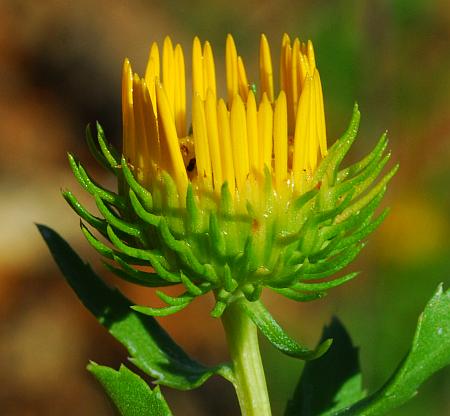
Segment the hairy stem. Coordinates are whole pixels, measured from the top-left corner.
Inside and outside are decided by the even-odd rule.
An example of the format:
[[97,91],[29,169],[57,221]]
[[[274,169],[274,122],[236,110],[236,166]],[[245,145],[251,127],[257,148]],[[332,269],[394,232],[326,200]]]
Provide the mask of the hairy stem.
[[240,305],[240,303],[246,301],[241,299],[229,305],[226,309],[222,317],[222,321],[226,334],[235,380],[234,385],[238,398],[241,411],[243,416],[270,416],[271,412],[265,377],[260,354],[256,327]]

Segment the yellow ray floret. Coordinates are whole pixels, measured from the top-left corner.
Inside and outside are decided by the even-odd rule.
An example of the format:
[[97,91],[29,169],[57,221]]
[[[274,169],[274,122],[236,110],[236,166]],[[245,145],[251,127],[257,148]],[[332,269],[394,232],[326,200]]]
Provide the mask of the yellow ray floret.
[[274,133],[273,131],[274,142],[275,180],[277,189],[280,189],[287,178],[288,144],[286,139],[287,135],[287,109],[286,96],[283,90],[281,91],[275,103],[274,118]]
[[149,57],[145,73],[145,80],[148,87],[151,99],[153,106],[155,112],[156,110],[156,101],[155,80],[160,78],[160,62],[159,49],[157,44],[154,41],[150,50]]
[[219,138],[217,116],[217,108],[215,94],[211,89],[208,89],[205,105],[206,125],[207,128],[208,144],[210,152],[212,173],[213,177],[213,183],[215,191],[219,191],[223,183],[223,178],[221,156],[221,152]]
[[175,85],[175,77],[174,52],[172,43],[171,38],[167,36],[164,40],[163,47],[162,80],[169,105],[170,110],[173,112],[174,107]]
[[209,149],[208,136],[205,112],[204,110],[203,101],[199,94],[195,94],[193,98],[193,132],[197,169],[198,176],[202,184],[211,187],[212,181],[212,175],[210,153]]
[[258,110],[258,139],[261,149],[259,153],[260,157],[260,163],[259,168],[262,173],[266,167],[270,173],[272,165],[273,141],[272,137],[273,127],[273,112],[272,107],[267,97],[267,94],[264,93]]
[[274,98],[273,87],[273,73],[271,56],[270,49],[266,36],[264,34],[261,36],[260,49],[260,72],[261,92],[267,94],[269,100],[272,102]]
[[[174,180],[181,194],[185,193],[189,180],[199,189],[211,190],[218,194],[224,182],[228,183],[231,194],[245,196],[249,186],[258,186],[266,168],[272,178],[274,189],[282,193],[287,189],[297,193],[303,192],[305,183],[311,178],[320,160],[327,154],[327,144],[322,87],[312,42],[302,42],[297,37],[292,41],[286,33],[282,39],[280,57],[280,91],[275,94],[271,53],[267,37],[262,34],[260,44],[259,70],[260,86],[250,87],[243,59],[238,53],[232,35],[227,36],[225,48],[226,98],[217,97],[216,71],[212,47],[207,40],[203,45],[197,36],[192,43],[192,121],[187,121],[186,95],[186,72],[183,48],[178,44],[174,47],[170,38],[165,38],[161,54],[155,42],[151,46],[144,78],[134,74],[127,58],[124,62],[122,76],[123,152],[139,181],[151,188],[162,172],[166,171]],[[188,125],[193,127],[188,133]]]
[[165,165],[168,173],[172,175],[180,190],[184,191],[187,186],[187,175],[180,149],[178,138],[173,117],[171,111],[169,101],[161,83],[156,86],[156,91],[158,110],[159,131],[161,150],[161,159],[165,158]]
[[129,60],[125,58],[122,73],[122,112],[123,134],[123,153],[128,160],[133,161],[135,157],[135,150],[134,119],[133,96],[132,92],[133,88],[132,84],[133,80],[133,76],[131,66]]
[[237,61],[238,79],[238,89],[239,93],[245,102],[247,100],[248,96],[249,89],[249,85],[243,60],[241,56],[239,56]]
[[198,37],[195,37],[193,42],[192,53],[192,75],[193,95],[199,94],[202,99],[204,98],[204,83],[203,76],[204,78],[203,63],[203,58],[200,40]]
[[231,142],[231,136],[229,120],[229,114],[225,103],[223,99],[220,99],[217,106],[217,116],[219,141],[221,156],[221,161],[223,176],[223,180],[229,184],[231,193],[234,194],[235,186],[235,176],[232,147]]
[[238,57],[236,47],[233,39],[231,35],[228,35],[226,41],[226,82],[228,97],[228,103],[230,107],[235,95],[238,93]]
[[240,96],[235,94],[231,107],[230,122],[230,127],[233,158],[237,190],[243,191],[245,184],[245,182],[249,174],[249,157],[247,133],[246,112],[245,106]]
[[250,170],[255,174],[260,170],[260,162],[259,155],[260,145],[258,139],[257,107],[254,93],[251,90],[248,95],[247,102],[246,110],[247,134],[248,143],[249,161]]
[[184,137],[186,134],[186,94],[185,67],[183,51],[180,45],[177,43],[174,53],[174,66],[175,70],[174,77],[174,114],[177,133],[179,137]]
[[210,90],[213,94],[215,98],[216,94],[216,87],[215,68],[214,59],[212,49],[210,44],[207,40],[204,45],[203,52],[203,61],[204,83],[204,92],[206,96]]

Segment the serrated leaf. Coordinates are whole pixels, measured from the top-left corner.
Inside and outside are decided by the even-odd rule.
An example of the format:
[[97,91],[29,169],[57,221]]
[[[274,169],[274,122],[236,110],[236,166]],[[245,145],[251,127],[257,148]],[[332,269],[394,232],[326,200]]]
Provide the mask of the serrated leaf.
[[324,328],[320,343],[329,338],[333,338],[333,344],[324,356],[316,360],[306,363],[293,397],[289,400],[285,416],[301,416],[332,415],[337,411],[356,402],[364,397],[365,393],[362,387],[358,356],[358,349],[353,346],[349,335],[342,324],[337,318],[333,318],[332,323]]
[[243,299],[239,301],[240,305],[271,344],[281,352],[292,357],[304,360],[312,360],[317,358],[324,354],[328,349],[332,342],[331,339],[326,340],[319,345],[316,349],[312,350],[300,344],[288,336],[281,326],[276,321],[260,301],[248,302]]
[[340,416],[373,416],[385,414],[412,398],[421,384],[434,373],[450,364],[450,290],[444,292],[441,284],[425,308],[419,319],[411,349],[395,373],[381,389],[367,398],[336,414]]
[[157,383],[182,390],[188,390],[198,387],[214,374],[219,374],[226,378],[231,378],[231,371],[228,366],[207,367],[193,360],[175,343],[154,318],[142,315],[131,309],[132,303],[117,290],[108,286],[94,273],[89,265],[84,263],[65,241],[54,230],[42,225],[38,225],[39,230],[64,276],[81,301],[110,333],[127,348],[130,355],[130,360],[145,373],[155,378]]
[[161,416],[171,416],[172,414],[165,400],[160,391],[158,386],[152,391],[145,381],[122,364],[118,371],[106,366],[102,366],[92,362],[86,367],[92,373],[102,386],[122,416],[140,416],[144,415]]

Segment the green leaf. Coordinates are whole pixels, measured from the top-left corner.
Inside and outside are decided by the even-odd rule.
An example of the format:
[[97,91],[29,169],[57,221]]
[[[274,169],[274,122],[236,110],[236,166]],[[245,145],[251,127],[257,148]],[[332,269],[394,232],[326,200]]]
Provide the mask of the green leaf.
[[434,373],[450,364],[450,290],[444,292],[441,284],[434,295],[425,308],[419,319],[411,349],[395,373],[383,387],[369,397],[357,403],[353,406],[336,414],[340,416],[356,415],[361,416],[372,416],[385,414],[415,396],[420,385]]
[[69,284],[86,307],[113,336],[126,347],[131,357],[130,360],[145,373],[155,378],[157,383],[182,390],[188,390],[198,387],[214,374],[218,374],[228,379],[232,378],[230,368],[226,365],[220,365],[216,367],[206,367],[190,358],[170,337],[157,322],[154,318],[146,316],[131,310],[132,303],[117,290],[109,287],[94,273],[89,265],[84,263],[65,241],[53,230],[43,225],[37,225],[61,271]]
[[358,355],[358,349],[353,346],[349,335],[342,324],[337,318],[333,318],[331,325],[324,327],[320,343],[329,338],[333,338],[333,344],[325,355],[319,359],[306,363],[299,382],[292,398],[288,403],[285,416],[300,416],[331,415],[337,411],[352,404],[366,396],[362,386]]
[[281,352],[292,357],[304,360],[310,360],[318,358],[326,352],[332,343],[331,339],[326,340],[318,346],[315,350],[311,350],[304,346],[299,344],[287,335],[281,326],[276,322],[272,316],[260,301],[248,302],[243,299],[238,301],[247,314],[264,335],[271,343],[276,348]]
[[158,386],[152,391],[145,381],[122,364],[118,372],[110,367],[98,365],[92,361],[87,368],[101,384],[110,398],[117,408],[122,416],[141,416],[145,415],[160,416],[171,416],[172,414],[165,400],[160,391]]

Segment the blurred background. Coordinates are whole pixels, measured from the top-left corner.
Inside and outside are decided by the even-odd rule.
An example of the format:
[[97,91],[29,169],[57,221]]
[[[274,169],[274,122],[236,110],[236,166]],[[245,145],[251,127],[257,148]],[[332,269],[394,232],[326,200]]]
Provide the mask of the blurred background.
[[[120,77],[123,58],[128,55],[137,71],[142,73],[152,40],[162,41],[166,33],[184,46],[188,58],[193,35],[212,41],[220,80],[224,85],[223,54],[226,33],[233,33],[238,47],[255,79],[259,36],[264,31],[271,42],[275,64],[282,33],[313,39],[324,90],[329,143],[346,129],[354,100],[358,101],[363,115],[359,137],[347,161],[354,161],[372,148],[383,131],[388,130],[394,160],[402,166],[392,183],[384,204],[393,208],[389,217],[372,237],[352,269],[363,271],[357,280],[331,292],[326,299],[310,304],[297,304],[266,293],[265,300],[276,317],[294,337],[313,347],[323,327],[335,313],[345,323],[359,349],[365,385],[372,392],[386,380],[408,349],[420,311],[441,281],[450,284],[450,192],[450,3],[446,0],[381,0],[251,1],[99,0],[62,1],[4,0],[0,1],[0,217],[3,223],[0,238],[0,414],[9,416],[60,415],[114,415],[114,411],[84,367],[89,359],[116,367],[126,360],[126,353],[83,308],[59,274],[33,223],[45,223],[56,229],[107,279],[123,288],[136,302],[152,303],[152,292],[124,285],[108,275],[79,232],[78,219],[60,196],[60,188],[70,188],[89,205],[89,199],[72,179],[65,152],[74,152],[100,181],[111,182],[95,165],[83,142],[86,123],[100,120],[110,141],[119,144],[121,135]],[[160,321],[193,356],[210,364],[227,358],[221,324],[207,316],[211,305],[207,299],[195,303],[184,313]],[[237,403],[230,385],[215,377],[194,393],[163,390],[175,415],[238,415]],[[283,357],[262,341],[274,415],[280,415],[301,371],[301,364]],[[450,415],[450,372],[447,368],[422,386],[419,396],[392,415]]]

